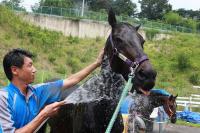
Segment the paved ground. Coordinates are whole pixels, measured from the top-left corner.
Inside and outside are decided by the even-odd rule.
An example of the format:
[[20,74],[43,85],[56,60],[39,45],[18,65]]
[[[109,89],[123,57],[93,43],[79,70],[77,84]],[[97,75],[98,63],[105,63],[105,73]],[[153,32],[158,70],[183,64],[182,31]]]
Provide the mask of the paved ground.
[[[178,125],[170,124],[167,124],[163,125],[163,131],[161,132],[160,133],[200,133],[200,128],[192,127]],[[159,124],[154,124],[154,133],[159,133]]]

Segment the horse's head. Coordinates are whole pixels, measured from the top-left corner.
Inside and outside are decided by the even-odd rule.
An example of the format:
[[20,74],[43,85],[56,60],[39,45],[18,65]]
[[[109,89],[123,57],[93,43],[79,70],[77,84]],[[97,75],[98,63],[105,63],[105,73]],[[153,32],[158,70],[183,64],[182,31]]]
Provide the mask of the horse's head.
[[165,111],[169,117],[172,123],[175,123],[176,121],[176,109],[177,105],[176,103],[176,99],[178,95],[174,96],[167,92],[167,91],[160,89],[154,89],[152,90],[151,91],[151,92],[149,96],[150,98],[151,103],[154,107],[154,108],[156,107],[163,106],[163,107]]
[[170,95],[169,97],[165,98],[164,97],[164,101],[163,106],[165,111],[168,115],[171,121],[171,123],[176,123],[176,109],[177,105],[176,102],[177,94],[176,96]]
[[136,90],[137,92],[141,92],[145,93],[152,89],[154,87],[156,78],[156,72],[152,67],[146,55],[143,50],[144,39],[143,38],[138,32],[138,30],[140,26],[135,27],[127,23],[117,23],[116,18],[114,13],[111,9],[109,12],[108,20],[110,25],[111,25],[112,29],[111,33],[107,40],[105,50],[107,55],[109,59],[110,65],[111,67],[114,72],[122,74],[125,79],[128,80],[128,76],[130,72],[130,68],[134,68],[135,70],[135,76],[133,80],[133,87],[131,91]]

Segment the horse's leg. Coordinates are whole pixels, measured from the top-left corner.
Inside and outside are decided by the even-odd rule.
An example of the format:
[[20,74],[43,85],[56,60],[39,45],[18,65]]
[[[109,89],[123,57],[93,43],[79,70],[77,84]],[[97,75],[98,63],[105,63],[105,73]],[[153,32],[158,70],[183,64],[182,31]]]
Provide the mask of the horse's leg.
[[153,133],[153,126],[154,122],[153,124],[153,119],[150,118],[150,116],[144,116],[144,120],[146,127],[146,133]]

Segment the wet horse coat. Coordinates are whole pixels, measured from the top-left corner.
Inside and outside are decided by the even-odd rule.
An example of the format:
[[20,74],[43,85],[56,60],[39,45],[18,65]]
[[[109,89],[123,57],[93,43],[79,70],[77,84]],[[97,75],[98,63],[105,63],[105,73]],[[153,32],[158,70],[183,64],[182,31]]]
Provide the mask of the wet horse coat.
[[[137,31],[139,27],[135,27],[127,23],[117,23],[114,13],[110,10],[108,20],[112,28],[112,32],[107,40],[105,49],[105,53],[101,71],[98,75],[91,78],[83,85],[66,98],[66,100],[69,104],[61,108],[59,115],[54,118],[49,120],[49,123],[51,127],[51,132],[60,133],[68,132],[73,133],[101,133],[105,131],[115,109],[120,97],[122,90],[130,72],[130,66],[137,64],[139,65],[135,73],[135,77],[133,80],[134,85],[132,90],[137,90],[137,92],[144,91],[148,91],[154,87],[155,81],[156,73],[153,69],[147,57],[143,51],[143,46],[144,40],[140,34]],[[123,126],[122,117],[119,113],[118,116],[111,131],[111,132],[116,133],[121,133],[123,130]],[[122,54],[129,59],[129,63],[120,59],[118,56],[120,52]]]
[[177,96],[174,96],[170,94],[163,90],[162,91],[167,93],[164,94],[160,93],[159,94],[160,90],[156,89],[152,89],[150,94],[151,95],[147,96],[140,94],[135,94],[129,95],[129,98],[133,99],[131,103],[130,102],[129,113],[129,126],[127,127],[130,127],[129,132],[131,133],[133,130],[131,125],[133,125],[134,116],[135,114],[140,115],[140,116],[143,120],[145,122],[146,130],[147,133],[151,133],[153,130],[153,119],[150,118],[150,115],[155,107],[163,106],[165,111],[167,114],[172,123],[175,123],[176,121],[176,101],[175,101]]
[[[125,81],[121,74],[117,74],[112,71],[110,67],[108,61],[108,57],[104,56],[102,67],[100,74],[94,76],[81,86],[75,90],[72,94],[67,97],[66,100],[69,104],[61,108],[59,115],[54,118],[49,120],[49,123],[51,128],[51,132],[56,133],[66,132],[75,133],[88,133],[105,132],[105,131],[117,104],[123,88],[124,88]],[[123,124],[122,119],[120,114],[119,114],[112,131],[114,133],[121,133],[123,130]]]

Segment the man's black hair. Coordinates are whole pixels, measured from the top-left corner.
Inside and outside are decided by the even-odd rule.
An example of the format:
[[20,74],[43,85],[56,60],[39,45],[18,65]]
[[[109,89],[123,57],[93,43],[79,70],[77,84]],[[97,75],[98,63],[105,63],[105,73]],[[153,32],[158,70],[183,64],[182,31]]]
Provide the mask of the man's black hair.
[[27,51],[23,49],[17,48],[18,49],[14,49],[10,51],[4,56],[3,63],[4,71],[7,77],[10,81],[12,80],[13,76],[11,69],[12,66],[17,66],[15,67],[21,68],[23,66],[24,62],[24,57],[26,57],[33,58],[33,54],[28,51]]

